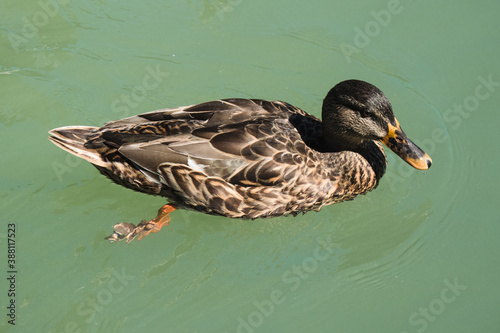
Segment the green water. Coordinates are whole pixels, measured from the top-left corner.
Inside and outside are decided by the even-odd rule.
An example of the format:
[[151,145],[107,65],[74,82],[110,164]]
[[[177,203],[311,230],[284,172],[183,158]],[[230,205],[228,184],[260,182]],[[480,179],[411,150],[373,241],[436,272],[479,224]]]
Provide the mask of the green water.
[[[0,320],[0,332],[408,332],[499,332],[500,219],[497,212],[499,116],[500,90],[499,1],[305,1],[191,0],[184,3],[171,1],[25,1],[3,0],[0,43],[1,139]],[[76,159],[47,141],[47,130],[64,125],[100,125],[104,122],[164,107],[192,104],[219,98],[246,97],[285,100],[319,117],[323,95],[337,82],[350,78],[364,79],[385,91],[405,132],[433,157],[433,167],[427,172],[414,171],[390,152],[388,171],[377,190],[351,201],[300,216],[251,221],[240,221],[183,211],[174,212],[171,226],[139,242],[110,244],[102,239],[111,233],[113,223],[152,218],[165,200],[133,192],[112,184],[87,162]],[[8,249],[9,224],[15,224],[15,297],[9,297]],[[10,299],[15,300],[15,326],[8,323]]]

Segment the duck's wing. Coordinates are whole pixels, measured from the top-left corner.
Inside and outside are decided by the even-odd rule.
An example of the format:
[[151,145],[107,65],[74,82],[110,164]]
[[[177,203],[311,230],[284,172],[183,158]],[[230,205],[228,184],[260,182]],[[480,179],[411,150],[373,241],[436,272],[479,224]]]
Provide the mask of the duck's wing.
[[210,102],[182,108],[154,111],[126,119],[108,123],[101,128],[98,140],[107,146],[115,148],[120,155],[146,175],[164,184],[166,175],[163,166],[182,165],[211,177],[218,177],[232,184],[239,184],[247,186],[263,186],[279,184],[294,177],[307,157],[308,148],[304,143],[299,133],[289,119],[291,115],[297,114],[303,111],[283,102],[241,99],[233,99]]
[[300,113],[305,114],[303,111],[287,103],[279,101],[270,101],[255,99],[245,99],[237,98],[235,99],[226,99],[213,101],[182,107],[157,110],[126,118],[106,123],[101,129],[118,128],[133,125],[143,124],[151,122],[170,121],[201,121],[207,127],[241,122],[264,117],[287,117],[290,113]]

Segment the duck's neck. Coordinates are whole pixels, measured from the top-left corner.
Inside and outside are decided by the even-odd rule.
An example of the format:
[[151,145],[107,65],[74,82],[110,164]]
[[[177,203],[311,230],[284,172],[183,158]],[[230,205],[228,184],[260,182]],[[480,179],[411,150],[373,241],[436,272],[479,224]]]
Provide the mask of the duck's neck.
[[329,135],[328,138],[322,137],[327,146],[328,151],[333,152],[339,152],[339,153],[348,151],[357,153],[369,163],[375,174],[377,181],[384,175],[386,168],[386,157],[383,149],[378,142],[371,140],[366,140],[362,141],[356,140],[350,140],[344,137],[337,135]]
[[332,131],[327,131],[323,130],[323,140],[326,144],[330,151],[338,152],[343,151],[347,151],[360,152],[364,151],[367,147],[370,140],[363,140],[356,138],[351,137],[338,132]]

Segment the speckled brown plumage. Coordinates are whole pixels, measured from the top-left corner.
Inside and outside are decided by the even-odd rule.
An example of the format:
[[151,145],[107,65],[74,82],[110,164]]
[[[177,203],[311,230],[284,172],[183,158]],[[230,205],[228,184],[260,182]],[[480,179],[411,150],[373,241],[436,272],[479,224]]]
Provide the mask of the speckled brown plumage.
[[[390,104],[383,93],[375,87],[362,81],[350,80],[339,84],[330,91],[323,105],[323,123],[317,118],[285,102],[254,99],[225,99],[183,107],[159,110],[120,120],[110,122],[101,127],[70,126],[52,130],[50,139],[59,146],[93,163],[101,172],[117,183],[137,191],[166,197],[177,206],[217,215],[250,219],[300,213],[319,209],[323,206],[351,199],[376,187],[386,168],[385,155],[379,140],[383,141],[395,151],[409,150],[413,159],[425,159],[426,165],[430,165],[430,158],[413,144],[408,149],[408,140],[394,118]],[[399,139],[387,138],[390,133],[397,134]]]

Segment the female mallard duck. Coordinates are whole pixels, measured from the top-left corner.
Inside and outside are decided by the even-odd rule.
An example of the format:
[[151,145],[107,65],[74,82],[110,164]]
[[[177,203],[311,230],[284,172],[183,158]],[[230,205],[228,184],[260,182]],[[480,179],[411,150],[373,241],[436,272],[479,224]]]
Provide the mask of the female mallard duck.
[[393,114],[391,104],[381,90],[365,81],[347,80],[338,84],[330,90],[323,102],[322,121],[298,108],[284,102],[253,99],[226,99],[177,108],[159,110],[107,123],[102,127],[70,126],[50,130],[50,140],[60,147],[90,162],[114,182],[137,191],[167,197],[172,203],[164,205],[154,220],[141,222],[138,226],[128,223],[121,223],[114,226],[115,233],[107,238],[111,241],[140,239],[151,232],[155,232],[170,221],[169,213],[178,208],[186,208],[227,217],[251,219],[291,214],[313,210],[318,211],[323,206],[351,199],[376,187],[386,168],[386,157],[380,141],[415,168],[425,170],[431,166],[431,158],[407,138]]

